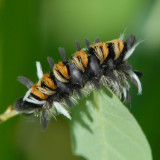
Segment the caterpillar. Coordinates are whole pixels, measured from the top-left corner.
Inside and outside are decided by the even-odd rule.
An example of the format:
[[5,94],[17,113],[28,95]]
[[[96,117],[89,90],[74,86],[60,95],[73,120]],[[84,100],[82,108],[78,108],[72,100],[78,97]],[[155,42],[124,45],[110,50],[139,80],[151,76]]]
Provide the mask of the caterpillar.
[[42,68],[40,62],[36,62],[38,81],[35,85],[32,81],[27,78],[22,76],[18,77],[19,82],[20,82],[29,89],[24,96],[19,98],[14,104],[14,108],[19,112],[24,113],[33,114],[40,117],[41,122],[43,131],[47,126],[49,121],[52,116],[55,118],[57,114],[62,114],[71,120],[71,117],[67,108],[68,107],[72,107],[73,103],[77,101],[77,99],[82,97],[83,93],[86,97],[94,89],[92,88],[100,89],[102,85],[109,88],[124,102],[130,101],[130,97],[129,90],[130,86],[128,82],[128,79],[136,85],[138,89],[138,94],[141,94],[142,90],[141,83],[139,79],[142,75],[142,73],[138,71],[132,69],[131,65],[127,63],[128,58],[131,56],[135,49],[142,41],[136,43],[136,38],[134,35],[130,35],[124,42],[123,39],[124,35],[122,34],[119,39],[117,39],[105,42],[101,42],[100,39],[96,39],[95,43],[91,44],[86,38],[85,41],[86,48],[82,49],[78,41],[75,42],[77,50],[72,56],[71,59],[67,59],[66,54],[64,48],[58,48],[63,60],[55,64],[51,57],[47,57],[50,68],[50,72],[43,74]]

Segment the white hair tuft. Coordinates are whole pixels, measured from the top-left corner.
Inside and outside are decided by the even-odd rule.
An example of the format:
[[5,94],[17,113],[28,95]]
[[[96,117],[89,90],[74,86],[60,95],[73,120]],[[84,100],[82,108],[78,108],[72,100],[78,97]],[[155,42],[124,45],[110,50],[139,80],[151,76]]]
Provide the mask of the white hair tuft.
[[43,76],[42,66],[41,65],[39,61],[36,62],[37,71],[37,75],[40,80]]
[[71,120],[71,117],[66,109],[58,102],[54,102],[54,105],[56,109],[59,114],[63,114],[65,116],[69,119]]
[[144,41],[145,40],[142,40],[138,42],[129,49],[125,55],[123,59],[123,61],[127,60],[133,53],[135,49],[138,45]]

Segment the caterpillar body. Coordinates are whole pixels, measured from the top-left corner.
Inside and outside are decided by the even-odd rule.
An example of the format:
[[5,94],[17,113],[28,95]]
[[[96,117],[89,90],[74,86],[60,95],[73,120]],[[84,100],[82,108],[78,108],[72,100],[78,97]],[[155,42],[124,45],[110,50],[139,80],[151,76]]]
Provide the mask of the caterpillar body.
[[40,116],[41,121],[42,125],[42,129],[45,129],[51,116],[55,117],[58,114],[62,114],[68,118],[71,119],[68,111],[65,106],[72,107],[73,102],[76,102],[76,99],[81,98],[82,94],[87,95],[95,88],[100,89],[101,84],[105,86],[110,88],[122,101],[129,101],[130,97],[129,90],[130,86],[127,80],[130,79],[138,88],[138,94],[141,94],[142,90],[141,83],[139,78],[142,74],[140,72],[133,70],[131,66],[127,63],[127,59],[131,56],[135,49],[139,44],[140,42],[135,43],[136,41],[135,36],[131,35],[123,42],[124,34],[118,39],[106,42],[102,42],[98,39],[96,39],[94,44],[90,44],[90,43],[86,38],[85,40],[86,48],[81,49],[80,45],[78,41],[76,41],[76,46],[77,50],[72,56],[71,60],[68,60],[65,54],[65,50],[63,48],[59,48],[59,51],[62,57],[62,61],[56,64],[54,64],[52,57],[48,57],[48,60],[51,71],[49,73],[43,74],[42,68],[40,62],[36,62],[37,70],[37,75],[39,79],[38,83],[33,84],[33,82],[27,78],[20,76],[18,79],[21,83],[27,87],[28,89],[24,97],[19,98],[14,104],[14,108],[19,112],[31,114],[30,113]]

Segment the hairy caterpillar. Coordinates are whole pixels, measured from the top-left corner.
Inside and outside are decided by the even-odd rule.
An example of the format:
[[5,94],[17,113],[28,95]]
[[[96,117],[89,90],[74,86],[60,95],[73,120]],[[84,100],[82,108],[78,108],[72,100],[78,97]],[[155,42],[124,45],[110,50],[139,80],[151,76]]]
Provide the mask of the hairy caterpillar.
[[36,62],[37,70],[37,75],[39,79],[38,83],[33,84],[33,82],[27,78],[21,76],[18,78],[20,82],[28,88],[28,90],[24,97],[19,98],[14,104],[14,109],[21,113],[32,113],[36,115],[40,116],[41,121],[42,125],[42,129],[45,129],[49,120],[52,116],[54,117],[58,114],[62,114],[68,118],[71,119],[70,115],[65,106],[72,107],[73,102],[77,99],[82,97],[82,94],[88,95],[92,90],[94,88],[100,89],[100,84],[110,88],[122,101],[129,101],[130,98],[129,91],[130,86],[127,79],[130,79],[138,88],[138,94],[141,94],[142,90],[141,83],[139,78],[142,74],[140,72],[133,70],[131,66],[127,63],[127,59],[131,56],[135,49],[141,42],[134,43],[137,42],[135,36],[131,35],[123,42],[124,34],[118,39],[106,42],[102,42],[98,39],[96,39],[94,44],[90,44],[90,43],[86,38],[85,40],[86,48],[82,50],[78,41],[76,41],[76,46],[77,50],[72,56],[71,60],[67,60],[64,48],[59,48],[59,51],[62,57],[62,61],[54,65],[53,59],[49,57],[48,58],[49,65],[51,70],[49,73],[43,74],[42,68],[40,62]]

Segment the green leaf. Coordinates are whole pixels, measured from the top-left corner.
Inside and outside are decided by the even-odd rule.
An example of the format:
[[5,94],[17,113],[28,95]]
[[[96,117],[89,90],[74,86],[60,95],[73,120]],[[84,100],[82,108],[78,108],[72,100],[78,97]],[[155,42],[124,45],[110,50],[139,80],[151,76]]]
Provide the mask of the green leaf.
[[102,90],[94,91],[88,98],[80,101],[80,104],[73,109],[72,116],[73,117],[72,122],[71,128],[72,132],[73,148],[75,155],[84,157],[88,160],[152,160],[151,151],[149,145],[145,136],[143,132],[135,119],[128,110],[114,94],[110,90],[106,90]]

